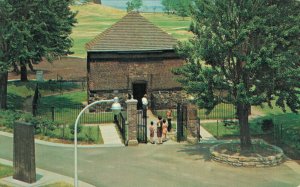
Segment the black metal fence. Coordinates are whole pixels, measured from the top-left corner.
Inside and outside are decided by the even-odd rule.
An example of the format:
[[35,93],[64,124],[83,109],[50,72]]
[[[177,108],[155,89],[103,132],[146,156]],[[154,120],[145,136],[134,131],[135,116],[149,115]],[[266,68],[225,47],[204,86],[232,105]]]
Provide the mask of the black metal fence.
[[177,140],[178,142],[185,141],[187,137],[187,118],[188,116],[187,105],[178,103],[177,108]]
[[[198,116],[201,120],[216,119],[235,119],[236,117],[236,111],[235,106],[231,105],[233,104],[227,104],[223,103],[218,105],[209,113],[207,113],[205,109],[198,109]],[[166,114],[168,110],[152,110],[153,114],[163,116],[161,117],[166,118]],[[177,109],[172,109],[172,115],[175,119],[177,116]]]
[[[263,138],[277,145],[282,143],[285,135],[285,129],[284,129],[282,124],[280,123],[271,123],[273,124],[268,127],[270,128],[264,128],[262,124],[262,122],[257,120],[257,121],[250,123],[249,124],[250,129],[250,133],[253,138]],[[238,138],[239,138],[240,134],[240,128],[239,124],[237,120],[233,120],[229,119],[231,120],[218,120],[215,122],[208,123],[206,124],[201,124],[203,125],[205,129],[209,129],[209,130],[213,135],[219,139]]]
[[147,114],[142,110],[138,110],[137,113],[137,139],[139,143],[147,143]]
[[119,115],[115,115],[114,117],[114,121],[116,124],[120,132],[125,145],[127,145],[127,141],[128,127],[126,123],[126,119],[127,118],[123,117],[127,115],[123,115],[126,113],[120,113]]
[[[34,107],[36,111],[34,112],[36,116],[42,117],[46,119],[59,122],[63,124],[74,124],[77,117],[80,112],[84,107],[84,105],[77,104],[71,105],[58,105],[54,106],[44,105],[41,104]],[[93,107],[81,116],[80,121],[81,124],[90,124],[109,123],[113,123],[114,121],[114,116],[112,112],[110,111],[103,111],[100,106],[97,106]]]

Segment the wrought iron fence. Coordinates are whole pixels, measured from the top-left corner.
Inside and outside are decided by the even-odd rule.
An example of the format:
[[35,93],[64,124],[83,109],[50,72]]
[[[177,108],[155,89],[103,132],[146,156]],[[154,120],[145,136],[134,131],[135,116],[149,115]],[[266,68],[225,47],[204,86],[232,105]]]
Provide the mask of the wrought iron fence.
[[126,116],[124,112],[122,113],[118,114],[120,115],[115,115],[114,117],[114,121],[116,124],[120,132],[125,145],[127,144],[127,137],[128,129],[127,129],[128,127],[126,123],[126,118],[123,116]]
[[[209,113],[207,113],[205,109],[198,109],[198,116],[201,120],[216,119],[235,119],[236,117],[236,110],[234,106],[230,104],[228,104],[222,103],[218,105]],[[161,117],[166,118],[166,114],[168,110],[152,110],[153,114],[163,116]],[[177,109],[172,109],[172,115],[175,120],[177,116]]]
[[[34,112],[36,116],[42,117],[49,120],[56,121],[57,121],[63,124],[72,124],[75,122],[76,118],[80,112],[84,107],[85,106],[80,104],[68,105],[60,105],[52,106],[40,104],[39,103],[36,107],[32,107],[37,111]],[[114,121],[114,116],[112,112],[110,111],[105,111],[101,110],[100,106],[96,106],[85,112],[80,119],[80,123],[85,124],[91,124],[96,123],[94,124],[105,123],[113,123]]]

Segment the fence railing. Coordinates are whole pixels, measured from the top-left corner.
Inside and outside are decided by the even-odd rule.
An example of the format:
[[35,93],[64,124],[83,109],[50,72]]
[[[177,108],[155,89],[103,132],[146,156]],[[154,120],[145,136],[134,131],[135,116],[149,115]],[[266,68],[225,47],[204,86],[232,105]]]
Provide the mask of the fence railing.
[[[218,120],[214,122],[204,123],[200,124],[215,137],[219,139],[238,138],[239,138],[240,134],[240,127],[238,121],[229,119],[230,120]],[[285,135],[285,130],[283,129],[283,125],[280,123],[275,123],[267,129],[263,130],[262,126],[260,122],[253,122],[249,124],[251,137],[254,138],[267,138],[269,142],[270,141],[277,145],[277,144],[281,144]]]
[[118,128],[121,134],[122,138],[124,142],[125,145],[127,141],[127,131],[126,118],[123,116],[127,116],[123,114],[125,113],[120,113],[119,115],[115,115],[114,117],[114,121]]
[[[217,105],[210,113],[206,113],[206,110],[204,109],[198,109],[198,116],[201,120],[214,119],[235,119],[236,117],[236,110],[234,106],[230,104],[220,103],[222,104]],[[166,114],[168,110],[153,110],[153,114],[163,116],[161,117],[166,118]],[[172,115],[175,120],[177,116],[177,111],[176,109],[172,109]]]
[[[64,105],[54,106],[42,105],[42,104],[35,107],[33,107],[37,110],[35,112],[36,116],[42,117],[49,120],[56,121],[57,121],[63,124],[72,124],[75,122],[76,118],[80,112],[84,107],[84,105]],[[85,113],[84,113],[80,119],[80,123],[83,124],[91,124],[96,123],[94,124],[105,123],[110,123],[114,122],[114,116],[112,112],[110,111],[104,111],[100,109],[100,106],[96,106],[91,109]]]

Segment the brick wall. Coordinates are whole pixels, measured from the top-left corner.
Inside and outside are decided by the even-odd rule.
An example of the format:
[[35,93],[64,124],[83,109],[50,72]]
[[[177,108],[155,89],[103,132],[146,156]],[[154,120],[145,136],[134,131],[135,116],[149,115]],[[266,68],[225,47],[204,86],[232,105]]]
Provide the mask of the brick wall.
[[109,98],[115,96],[119,96],[122,102],[125,100],[128,93],[132,93],[132,84],[138,82],[143,82],[147,84],[147,92],[150,97],[154,92],[155,99],[153,107],[157,108],[163,108],[172,106],[176,106],[177,100],[182,100],[182,94],[180,93],[181,85],[175,80],[176,76],[170,71],[173,69],[179,67],[185,63],[183,59],[178,58],[174,52],[168,52],[164,53],[157,53],[151,54],[147,53],[143,54],[110,54],[112,55],[105,54],[101,55],[97,53],[92,55],[88,55],[88,75],[89,97],[89,102],[96,100]]
[[143,81],[147,83],[147,89],[152,90],[169,89],[181,87],[181,86],[175,79],[175,75],[172,74],[171,69],[179,67],[185,62],[181,59],[177,58],[164,59],[160,58],[145,59],[143,58],[137,59],[131,58],[133,59],[122,59],[108,60],[98,59],[94,61],[90,62],[88,74],[89,80],[89,89],[92,90],[124,90],[122,89],[131,90],[132,88],[132,83],[139,81]]

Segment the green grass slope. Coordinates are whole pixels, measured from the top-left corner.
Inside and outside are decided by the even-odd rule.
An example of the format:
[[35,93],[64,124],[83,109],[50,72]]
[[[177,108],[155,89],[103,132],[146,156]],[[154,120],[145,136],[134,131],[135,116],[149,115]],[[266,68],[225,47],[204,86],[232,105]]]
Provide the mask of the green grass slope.
[[[73,29],[73,33],[71,34],[74,44],[71,50],[75,53],[71,56],[86,58],[85,44],[94,38],[94,37],[102,32],[126,15],[126,11],[119,10],[102,5],[98,5],[91,3],[83,5],[72,6],[71,9],[78,12],[77,17],[76,16],[78,22]],[[190,23],[190,18],[185,18],[184,20],[180,17],[173,15],[169,15],[162,13],[142,13],[143,16],[156,25],[174,37],[179,40],[185,40],[193,36],[188,30]]]

